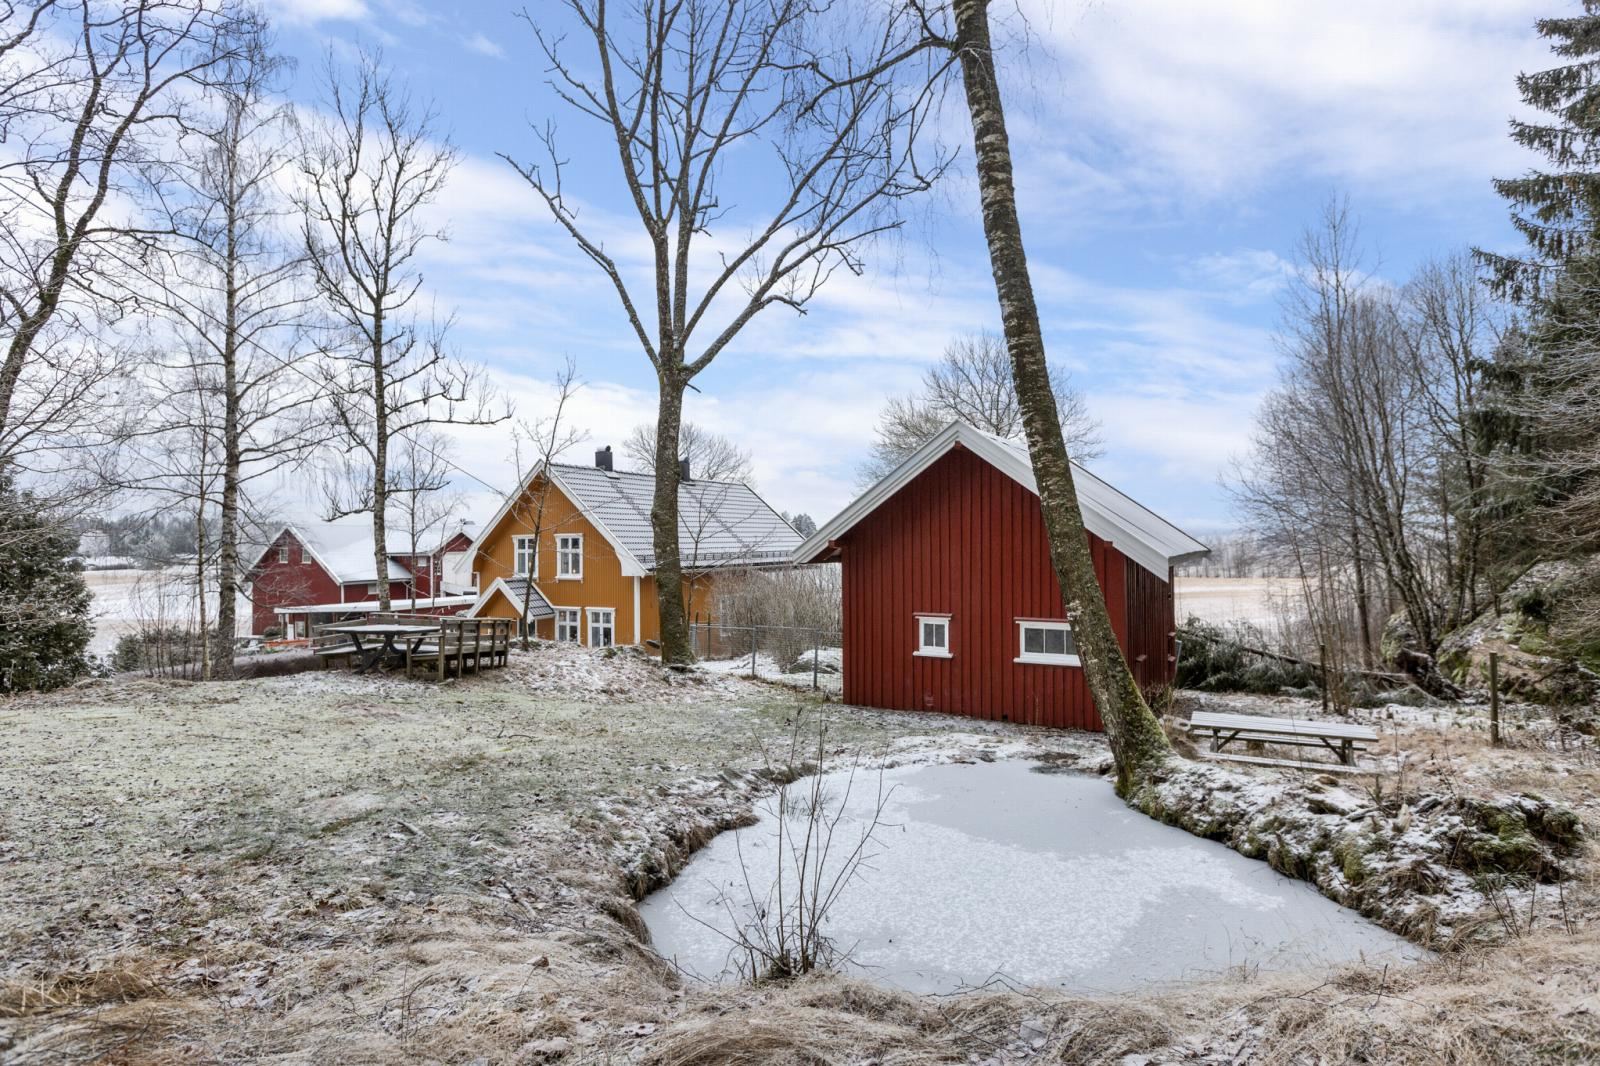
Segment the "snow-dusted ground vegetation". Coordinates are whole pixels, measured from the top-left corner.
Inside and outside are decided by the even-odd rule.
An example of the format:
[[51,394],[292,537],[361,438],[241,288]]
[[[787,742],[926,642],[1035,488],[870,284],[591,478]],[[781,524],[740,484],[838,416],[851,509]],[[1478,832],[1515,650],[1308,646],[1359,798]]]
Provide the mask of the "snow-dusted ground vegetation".
[[[1089,774],[1108,765],[1101,737],[842,707],[792,689],[704,670],[673,674],[639,655],[549,645],[514,655],[509,668],[446,684],[332,672],[213,684],[114,679],[0,703],[7,745],[0,785],[0,1055],[10,1062],[636,1062],[640,1063],[1401,1062],[1585,1061],[1600,1053],[1594,868],[1585,845],[1561,849],[1528,819],[1525,797],[1572,809],[1592,829],[1600,812],[1600,765],[1591,740],[1530,709],[1509,712],[1508,745],[1490,750],[1476,711],[1380,710],[1382,773],[1342,777],[1240,769],[1222,806],[1190,805],[1229,822],[1217,837],[1329,890],[1371,884],[1356,903],[1382,923],[1442,950],[1431,962],[1227,974],[1163,992],[1087,996],[998,986],[967,997],[928,999],[836,975],[754,986],[709,987],[686,981],[652,951],[635,902],[670,880],[717,832],[749,823],[755,804],[795,772],[786,760],[797,717],[827,729],[825,759],[1041,760]],[[1565,880],[1464,873],[1446,838],[1480,814],[1510,805],[1525,814],[1491,833],[1514,852],[1560,863]],[[1365,846],[1294,868],[1325,820],[1329,844],[1352,832]],[[1239,700],[1255,713],[1313,713],[1303,701]],[[1172,781],[1187,788],[1214,770],[1205,763]]]

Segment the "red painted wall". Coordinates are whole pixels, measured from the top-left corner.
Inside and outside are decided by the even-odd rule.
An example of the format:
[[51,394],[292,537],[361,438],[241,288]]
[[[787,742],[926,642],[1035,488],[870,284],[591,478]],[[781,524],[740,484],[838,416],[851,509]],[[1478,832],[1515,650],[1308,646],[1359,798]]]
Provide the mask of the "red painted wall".
[[[279,623],[273,608],[286,605],[334,602],[341,600],[341,586],[302,546],[292,534],[286,531],[265,552],[257,569],[252,572],[252,633],[259,635]],[[279,562],[279,548],[286,545],[289,549],[288,562]]]
[[[895,709],[920,709],[1056,727],[1102,729],[1080,668],[1015,662],[1018,651],[1017,618],[1064,619],[1062,597],[1049,558],[1038,497],[983,461],[960,448],[944,456],[842,537],[845,699],[848,703]],[[1091,549],[1117,636],[1143,685],[1170,681],[1173,664],[1169,660],[1172,609],[1170,585],[1148,574],[1106,542],[1090,534]],[[916,656],[916,613],[951,614],[950,659]]]

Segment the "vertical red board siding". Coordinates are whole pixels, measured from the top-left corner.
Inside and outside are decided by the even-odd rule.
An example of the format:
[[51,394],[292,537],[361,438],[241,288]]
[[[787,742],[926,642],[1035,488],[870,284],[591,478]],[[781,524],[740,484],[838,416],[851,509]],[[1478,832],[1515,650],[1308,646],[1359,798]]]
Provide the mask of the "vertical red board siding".
[[[341,587],[337,580],[312,558],[293,535],[284,531],[262,555],[260,565],[251,575],[252,629],[255,635],[263,634],[267,628],[279,624],[274,607],[313,603],[336,602],[341,599]],[[278,562],[278,548],[288,546],[288,561]]]
[[[987,719],[1095,730],[1103,728],[1079,668],[1018,663],[1018,618],[1065,618],[1063,599],[1051,565],[1038,497],[971,453],[958,449],[944,456],[846,533],[841,540],[845,700],[858,705],[960,714]],[[1126,559],[1114,546],[1090,534],[1091,551],[1116,635],[1141,685],[1153,687],[1171,679],[1172,602],[1170,584]],[[916,656],[918,613],[950,614],[951,658]]]

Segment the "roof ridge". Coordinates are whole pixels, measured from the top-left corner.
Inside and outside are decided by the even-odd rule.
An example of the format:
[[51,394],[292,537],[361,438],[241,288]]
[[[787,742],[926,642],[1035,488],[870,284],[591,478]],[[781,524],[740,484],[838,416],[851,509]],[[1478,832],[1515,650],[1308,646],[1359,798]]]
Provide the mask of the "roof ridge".
[[[556,468],[595,472],[607,475],[626,476],[655,481],[655,473],[631,470],[606,469],[589,464],[557,462],[553,461],[548,464]],[[680,480],[680,487],[690,485],[713,485],[742,488],[755,492],[748,483],[737,480],[728,480],[700,477],[693,477]]]

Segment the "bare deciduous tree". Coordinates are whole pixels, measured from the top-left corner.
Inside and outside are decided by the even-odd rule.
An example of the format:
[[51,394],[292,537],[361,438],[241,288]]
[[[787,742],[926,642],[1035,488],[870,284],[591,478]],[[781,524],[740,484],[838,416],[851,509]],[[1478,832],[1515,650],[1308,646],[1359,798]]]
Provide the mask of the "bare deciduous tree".
[[[615,139],[620,177],[649,248],[645,280],[630,280],[633,270],[579,214],[552,128],[536,130],[548,158],[541,166],[505,155],[564,230],[614,287],[629,325],[656,373],[659,394],[652,520],[663,661],[680,664],[693,658],[685,616],[678,516],[679,456],[684,391],[759,313],[776,305],[802,311],[836,271],[862,272],[866,242],[897,227],[895,202],[927,188],[945,164],[939,157],[922,166],[915,149],[929,110],[929,81],[902,92],[891,72],[897,62],[929,51],[917,18],[897,8],[883,9],[875,26],[858,7],[828,0],[640,0],[617,13],[608,0],[564,0],[524,14],[550,67],[555,94],[579,114],[596,121]],[[726,177],[732,167],[755,177],[748,202],[734,203]],[[577,31],[569,38],[550,9],[558,7]]]
[[533,421],[523,420],[514,427],[513,439],[516,450],[514,462],[519,474],[519,500],[511,515],[527,533],[533,544],[532,564],[525,576],[521,613],[523,650],[528,650],[534,626],[528,623],[540,545],[543,535],[553,524],[547,521],[547,506],[552,488],[550,468],[564,453],[583,439],[583,434],[571,425],[567,408],[582,386],[575,361],[569,357],[555,379],[556,397],[547,412]]
[[0,464],[44,448],[43,440],[57,433],[79,448],[97,439],[107,419],[103,386],[118,373],[120,347],[105,334],[138,297],[126,282],[161,227],[144,222],[138,208],[165,178],[176,136],[199,105],[197,91],[220,83],[237,54],[236,23],[248,16],[221,0],[46,0],[19,8],[7,2],[0,13],[0,137],[9,147],[0,170]]
[[[693,478],[700,480],[738,482],[753,486],[752,458],[749,451],[740,447],[727,437],[705,429],[691,422],[684,422],[680,429],[679,455],[689,466]],[[639,472],[655,473],[656,466],[657,427],[655,423],[643,423],[635,426],[620,447]]]
[[[946,349],[940,360],[925,371],[920,394],[890,399],[880,414],[876,441],[860,472],[863,484],[875,483],[950,422],[958,420],[1006,439],[1023,439],[1023,420],[1012,379],[1010,360],[1003,338],[985,330],[955,339]],[[1080,463],[1094,459],[1103,454],[1099,423],[1088,414],[1087,405],[1064,369],[1052,364],[1049,375],[1069,454]]]
[[[381,578],[387,567],[386,525],[390,444],[398,438],[441,424],[492,424],[510,416],[493,408],[482,372],[452,355],[446,345],[447,323],[421,326],[415,305],[423,280],[417,259],[425,246],[445,235],[427,227],[422,214],[443,189],[457,154],[438,132],[432,111],[414,106],[408,94],[392,83],[377,54],[363,54],[348,79],[329,60],[326,117],[309,123],[301,153],[303,240],[321,302],[334,324],[335,342],[328,347],[327,387],[332,416],[344,448],[328,501],[331,515],[370,513],[373,519],[375,567]],[[389,609],[389,586],[379,580],[379,603]]]
[[155,361],[168,396],[163,406],[177,421],[147,420],[143,435],[164,435],[169,428],[187,432],[218,477],[210,495],[216,510],[215,553],[200,553],[215,570],[218,601],[215,647],[203,676],[230,678],[238,626],[236,605],[244,577],[241,545],[251,531],[249,489],[259,478],[277,478],[304,461],[323,440],[312,408],[318,393],[305,334],[309,290],[303,253],[289,233],[290,208],[279,181],[290,162],[290,112],[275,96],[284,61],[271,54],[263,25],[246,21],[237,27],[223,90],[217,93],[215,113],[192,125],[183,140],[184,158],[175,169],[175,197],[169,197],[167,220],[177,239],[152,288],[166,318],[175,323],[183,345]]

